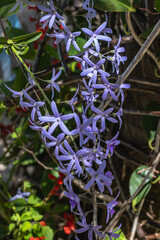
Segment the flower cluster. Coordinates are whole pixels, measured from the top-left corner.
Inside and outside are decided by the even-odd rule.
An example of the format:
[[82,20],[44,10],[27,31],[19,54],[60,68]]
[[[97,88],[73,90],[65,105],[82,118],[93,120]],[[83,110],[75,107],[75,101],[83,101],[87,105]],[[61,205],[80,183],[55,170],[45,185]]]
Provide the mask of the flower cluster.
[[[66,176],[63,182],[66,188],[65,195],[69,199],[71,211],[79,217],[77,224],[81,227],[77,229],[70,228],[78,233],[88,232],[88,239],[93,240],[93,234],[103,237],[107,236],[100,231],[102,226],[96,225],[92,222],[88,223],[88,214],[94,214],[94,209],[89,213],[84,213],[81,204],[81,197],[77,195],[72,184],[75,177],[81,178],[85,183],[84,190],[96,189],[103,193],[106,189],[112,196],[112,184],[114,177],[110,171],[106,171],[107,160],[113,153],[115,146],[119,144],[118,137],[122,121],[121,117],[123,113],[122,108],[124,98],[124,94],[123,90],[130,88],[129,84],[118,85],[116,82],[110,81],[110,74],[105,69],[105,64],[108,59],[112,64],[112,73],[119,74],[119,65],[125,61],[126,57],[119,54],[124,52],[124,48],[120,47],[121,35],[117,44],[112,51],[107,52],[107,57],[101,53],[101,49],[102,43],[108,47],[111,41],[111,37],[107,35],[112,33],[111,29],[107,28],[107,16],[104,22],[95,30],[92,30],[90,19],[96,16],[96,12],[93,8],[93,0],[90,5],[90,0],[85,0],[82,5],[85,11],[87,11],[86,18],[89,24],[89,28],[82,28],[82,31],[89,37],[83,47],[84,51],[77,55],[71,57],[80,63],[82,71],[80,74],[83,78],[83,84],[77,90],[73,98],[66,102],[70,107],[70,113],[66,114],[60,113],[54,98],[54,90],[60,93],[60,87],[55,81],[61,76],[61,69],[57,74],[54,68],[51,80],[46,84],[46,89],[50,89],[52,93],[51,102],[51,111],[46,109],[45,102],[40,100],[36,100],[29,95],[31,89],[35,87],[35,82],[29,76],[28,87],[20,92],[15,91],[7,87],[12,93],[12,97],[19,97],[21,108],[26,109],[31,108],[31,116],[30,123],[32,129],[39,132],[43,141],[47,148],[54,148],[55,156],[59,163],[59,171]],[[40,22],[43,22],[43,29],[48,25],[54,32],[48,36],[56,38],[55,43],[58,44],[63,40],[66,44],[66,52],[70,51],[69,50],[72,43],[77,51],[81,51],[75,40],[82,32],[71,32],[67,27],[64,19],[56,10],[52,0],[49,0],[49,7],[39,6],[37,7],[48,14],[41,18]],[[118,124],[117,133],[110,139],[104,139],[106,128],[109,124]],[[117,204],[117,196],[115,199],[106,205],[107,216],[106,223],[113,216],[114,208]],[[75,110],[75,106],[78,101],[78,96],[81,96],[83,104],[82,107],[82,116],[79,116]],[[105,102],[109,99],[120,107],[118,111],[113,107],[105,106]],[[119,235],[111,231],[108,235],[110,239],[119,237]],[[74,129],[69,129],[68,125],[68,120],[74,121]],[[42,107],[46,114],[42,115]],[[76,236],[76,240],[80,239]]]

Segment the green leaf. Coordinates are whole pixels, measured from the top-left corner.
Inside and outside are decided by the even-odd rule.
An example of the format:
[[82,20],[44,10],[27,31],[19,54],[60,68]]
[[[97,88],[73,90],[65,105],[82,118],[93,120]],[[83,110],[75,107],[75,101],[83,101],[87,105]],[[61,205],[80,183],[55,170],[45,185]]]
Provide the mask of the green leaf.
[[133,3],[133,5],[139,6],[139,5],[141,1],[142,0],[134,0]]
[[[82,51],[84,51],[83,47],[86,42],[87,41],[83,38],[79,37],[76,38],[76,43],[77,43],[82,53]],[[68,53],[70,56],[76,55],[80,52],[79,51],[78,52],[72,44]]]
[[30,212],[32,213],[33,220],[38,221],[40,221],[43,217],[43,215],[39,214],[39,212],[33,208],[30,208]]
[[42,34],[42,32],[40,31],[36,32],[35,32],[24,35],[19,36],[12,38],[12,40],[16,45],[19,44],[28,44],[35,41],[40,38],[40,37]]
[[54,238],[54,233],[52,229],[48,226],[44,226],[42,229],[43,235],[45,238],[45,239],[49,240],[53,240]]
[[0,8],[1,8],[8,5],[15,3],[16,3],[16,0],[6,0],[8,1],[4,0],[0,0]]
[[49,54],[55,58],[55,59],[59,60],[59,56],[57,51],[58,50],[54,48],[47,44],[46,44],[44,48],[47,52]]
[[11,223],[10,225],[9,223],[9,233],[7,234],[10,234],[12,232],[16,225],[15,223]]
[[42,226],[38,223],[34,223],[36,224],[33,224],[32,229],[33,227],[33,232],[36,233],[40,232],[42,230]]
[[[144,170],[148,168],[148,166],[143,165],[139,167],[132,173],[129,183],[129,188],[130,196],[132,196],[135,192],[137,189],[141,184],[144,178],[147,174],[149,170]],[[144,186],[135,198],[133,199],[132,204],[133,209],[136,211],[135,207],[148,193],[150,189],[152,184],[151,182],[152,178],[152,174],[151,174],[146,181]],[[140,173],[137,172],[141,171],[140,172]]]
[[[148,140],[148,141],[149,146],[152,150],[153,148],[152,144],[155,138],[155,136],[158,124],[160,118],[155,116],[143,116],[142,120],[143,126],[144,129]],[[160,104],[157,102],[151,102],[145,107],[145,111],[160,111]]]
[[22,232],[31,231],[32,227],[32,226],[31,222],[27,221],[23,223],[21,228]]
[[4,48],[6,46],[7,42],[6,38],[4,37],[0,37],[0,48]]
[[53,210],[54,213],[59,214],[60,214],[64,212],[68,211],[69,207],[68,205],[64,204],[59,204],[55,206]]
[[14,2],[13,4],[9,5],[5,5],[4,7],[0,8],[0,18],[2,19],[6,18],[5,19],[12,15],[13,15],[19,11],[19,8],[18,8],[11,12],[9,11],[12,9],[15,4]]
[[146,39],[150,34],[155,26],[155,25],[151,27],[144,32],[139,35],[139,38],[143,38]]
[[29,211],[26,212],[21,215],[21,221],[33,220],[31,219],[33,219],[32,215],[33,214]]
[[136,11],[132,6],[128,0],[97,0],[99,1],[95,1],[94,6],[96,8],[104,11],[119,12],[133,11],[134,12]]
[[[119,229],[114,233],[119,234],[118,240],[127,240],[124,234],[121,229]],[[109,236],[108,236],[104,239],[106,240],[110,240]],[[116,229],[115,227],[113,231],[114,231],[118,228],[116,226]],[[118,239],[116,238],[112,238],[112,240]]]
[[155,0],[154,4],[157,11],[160,12],[160,0]]

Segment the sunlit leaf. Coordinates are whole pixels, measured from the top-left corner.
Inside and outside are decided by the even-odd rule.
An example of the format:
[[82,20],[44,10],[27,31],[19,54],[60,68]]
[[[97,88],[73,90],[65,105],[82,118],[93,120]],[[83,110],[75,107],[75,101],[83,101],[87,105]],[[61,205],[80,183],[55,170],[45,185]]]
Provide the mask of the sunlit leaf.
[[104,11],[121,12],[132,11],[136,11],[132,6],[128,0],[97,0],[99,1],[95,1],[94,6],[96,8]]

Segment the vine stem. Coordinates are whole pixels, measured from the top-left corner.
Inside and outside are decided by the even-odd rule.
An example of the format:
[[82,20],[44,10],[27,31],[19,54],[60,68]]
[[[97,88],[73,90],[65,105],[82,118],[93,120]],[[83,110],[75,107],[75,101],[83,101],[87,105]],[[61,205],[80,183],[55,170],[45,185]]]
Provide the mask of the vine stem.
[[40,88],[40,84],[39,84],[34,76],[34,75],[30,70],[23,60],[19,55],[15,48],[13,47],[15,46],[11,46],[11,48],[13,52],[17,57],[19,60],[23,65],[26,70],[30,75],[31,77],[35,82],[38,88],[42,94],[44,98],[48,103],[50,105],[51,104],[48,98],[41,87]]

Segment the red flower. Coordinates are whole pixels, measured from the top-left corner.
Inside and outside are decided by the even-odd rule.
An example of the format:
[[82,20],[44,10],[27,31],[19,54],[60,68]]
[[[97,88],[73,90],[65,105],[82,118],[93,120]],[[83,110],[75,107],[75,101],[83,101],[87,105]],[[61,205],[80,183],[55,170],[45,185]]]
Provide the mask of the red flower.
[[13,126],[11,125],[6,126],[2,124],[0,124],[0,133],[5,137],[9,134],[13,132]]
[[74,224],[74,218],[72,214],[64,213],[63,215],[64,217],[67,221],[64,227],[63,228],[64,232],[69,235],[71,232],[71,231],[75,231],[76,227]]
[[39,222],[41,226],[47,226],[45,222],[43,221],[41,221]]
[[42,240],[46,238],[44,237],[35,237],[37,238],[32,237],[28,240]]

